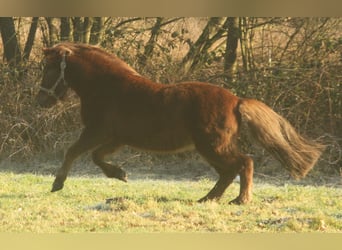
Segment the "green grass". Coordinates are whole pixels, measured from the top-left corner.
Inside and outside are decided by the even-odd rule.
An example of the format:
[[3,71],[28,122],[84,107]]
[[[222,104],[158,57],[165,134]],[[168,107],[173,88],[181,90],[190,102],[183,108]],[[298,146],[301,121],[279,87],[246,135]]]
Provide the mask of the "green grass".
[[[200,204],[195,201],[205,195],[213,185],[213,181],[205,180],[196,182],[188,181],[161,181],[149,180],[133,181],[126,183],[104,178],[80,178],[70,177],[67,181],[64,189],[56,193],[49,192],[54,177],[29,174],[0,173],[0,232],[35,232],[39,233],[62,232],[342,232],[342,190],[338,188],[288,185],[280,186],[257,183],[254,188],[254,199],[250,204],[241,206],[233,205],[228,205],[228,201],[234,198],[238,194],[239,186],[237,182],[231,185],[220,202],[209,202]],[[112,199],[111,203],[106,203],[106,199]]]

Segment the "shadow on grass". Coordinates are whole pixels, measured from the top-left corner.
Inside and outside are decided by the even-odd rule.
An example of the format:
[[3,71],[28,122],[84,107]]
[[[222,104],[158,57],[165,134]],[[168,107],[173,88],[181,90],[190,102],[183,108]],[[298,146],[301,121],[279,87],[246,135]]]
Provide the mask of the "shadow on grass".
[[0,200],[7,199],[25,199],[27,196],[24,194],[12,194],[4,193],[6,194],[1,194],[0,196]]
[[[113,163],[117,163],[128,173],[128,181],[137,180],[194,181],[205,179],[216,181],[218,177],[214,170],[205,162],[193,156],[190,160],[185,157],[185,160],[178,156],[157,157],[144,155],[139,158],[139,156],[130,161],[123,161],[124,156],[131,156],[124,152],[118,159],[113,159]],[[320,186],[337,187],[342,188],[342,180],[341,176],[335,175],[325,175],[311,171],[306,178],[299,181],[291,179],[288,173],[280,167],[271,170],[266,170],[261,167],[255,167],[254,179],[255,183],[266,184],[270,184],[276,186],[282,186],[286,184],[290,184],[304,186]],[[63,157],[58,156],[52,159],[38,156],[30,161],[16,161],[4,160],[0,161],[0,172],[9,172],[17,174],[24,174],[28,173],[32,174],[53,176],[61,166]],[[106,178],[99,167],[95,166],[88,155],[84,155],[75,162],[68,176],[70,177],[75,176],[100,177]]]
[[[93,210],[105,212],[118,211],[125,211],[129,209],[130,208],[130,204],[132,203],[140,205],[146,203],[146,197],[144,198],[139,199],[127,196],[121,196],[119,197],[108,198],[104,201],[106,202],[101,202],[94,205],[91,205],[84,208],[87,210]],[[190,205],[198,203],[194,200],[188,199],[170,198],[165,196],[159,196],[161,197],[156,197],[154,198],[157,203],[161,203],[178,202],[184,205]],[[143,216],[147,216],[146,214]]]
[[[154,200],[159,203],[178,202],[182,203],[183,204],[190,204],[197,203],[197,201],[189,199],[172,198],[165,196],[160,196],[158,197],[154,197]],[[138,200],[128,196],[120,196],[122,197],[118,197],[108,198],[106,199],[105,204],[113,204],[120,203],[124,202],[128,200],[133,201],[139,203],[141,203],[142,202]]]

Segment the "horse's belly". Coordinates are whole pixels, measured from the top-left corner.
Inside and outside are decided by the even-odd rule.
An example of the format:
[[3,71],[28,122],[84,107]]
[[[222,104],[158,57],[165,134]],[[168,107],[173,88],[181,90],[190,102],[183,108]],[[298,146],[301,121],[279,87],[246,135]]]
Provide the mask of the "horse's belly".
[[195,148],[194,144],[183,145],[178,147],[172,146],[164,146],[162,147],[158,145],[159,146],[155,146],[150,144],[148,146],[136,145],[129,145],[136,149],[146,151],[160,153],[180,153],[194,150]]
[[128,142],[128,145],[139,149],[150,151],[163,152],[167,153],[168,152],[172,152],[176,153],[181,152],[192,150],[194,149],[194,145],[191,138],[188,134],[184,133],[177,133],[178,131],[168,132],[162,133],[147,133],[144,135],[137,135],[131,138],[130,142]]
[[134,113],[122,114],[120,123],[115,123],[114,125],[117,130],[117,134],[122,138],[124,144],[137,148],[149,151],[168,152],[180,152],[195,148],[193,147],[191,124],[189,118],[184,110],[184,107],[173,105],[174,109],[168,108],[161,108],[157,110],[153,110],[150,112],[143,111]]

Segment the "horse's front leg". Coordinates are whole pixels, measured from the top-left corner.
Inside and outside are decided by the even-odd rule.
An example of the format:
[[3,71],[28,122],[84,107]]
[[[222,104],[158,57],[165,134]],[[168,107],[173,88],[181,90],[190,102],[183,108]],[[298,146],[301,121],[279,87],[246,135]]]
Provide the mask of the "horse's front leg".
[[64,161],[61,167],[57,170],[56,177],[53,184],[51,192],[59,191],[64,187],[64,183],[71,168],[73,161],[79,156],[83,153],[88,151],[96,147],[103,142],[103,137],[97,134],[92,130],[85,128],[80,137],[68,150],[64,158]]

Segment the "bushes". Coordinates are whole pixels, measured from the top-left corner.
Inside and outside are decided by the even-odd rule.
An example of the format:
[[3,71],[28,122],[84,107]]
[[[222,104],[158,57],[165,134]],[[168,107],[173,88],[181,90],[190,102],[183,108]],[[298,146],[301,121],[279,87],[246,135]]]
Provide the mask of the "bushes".
[[33,155],[39,152],[47,152],[53,149],[60,150],[71,142],[68,138],[72,132],[79,128],[80,124],[76,110],[78,105],[76,99],[72,98],[64,103],[57,106],[50,110],[44,110],[38,107],[35,102],[35,96],[38,90],[40,70],[36,63],[32,62],[31,66],[27,66],[25,75],[18,79],[18,75],[7,68],[3,67],[1,71],[10,72],[1,75],[0,81],[1,85],[0,98],[0,125],[1,129],[0,134],[0,154],[1,158],[9,158],[26,160],[32,158]]
[[[328,145],[318,169],[325,173],[339,174],[341,170],[342,145],[341,120],[342,101],[341,94],[342,39],[338,29],[341,25],[341,19],[309,19],[301,18],[283,19],[279,18],[263,19],[242,18],[240,30],[243,40],[239,42],[244,52],[238,51],[235,75],[231,81],[226,81],[223,58],[225,48],[224,37],[216,42],[207,55],[214,55],[213,59],[203,63],[187,74],[183,73],[179,66],[188,49],[196,40],[206,23],[205,18],[174,19],[170,26],[164,25],[156,40],[152,58],[145,59],[143,65],[138,61],[150,34],[149,24],[155,25],[154,20],[137,18],[139,26],[135,27],[131,22],[115,26],[115,19],[112,26],[108,25],[102,45],[109,51],[113,51],[144,75],[154,80],[168,84],[185,80],[196,80],[210,82],[230,89],[240,97],[249,97],[258,99],[266,103],[290,121],[301,134],[321,140]],[[5,65],[0,65],[0,159],[31,159],[34,154],[52,152],[59,155],[78,135],[81,128],[78,99],[71,91],[66,100],[51,109],[45,110],[36,106],[35,99],[41,77],[40,52],[43,45],[36,41],[33,50],[32,60],[21,68],[9,68]],[[139,31],[143,21],[145,26]]]

